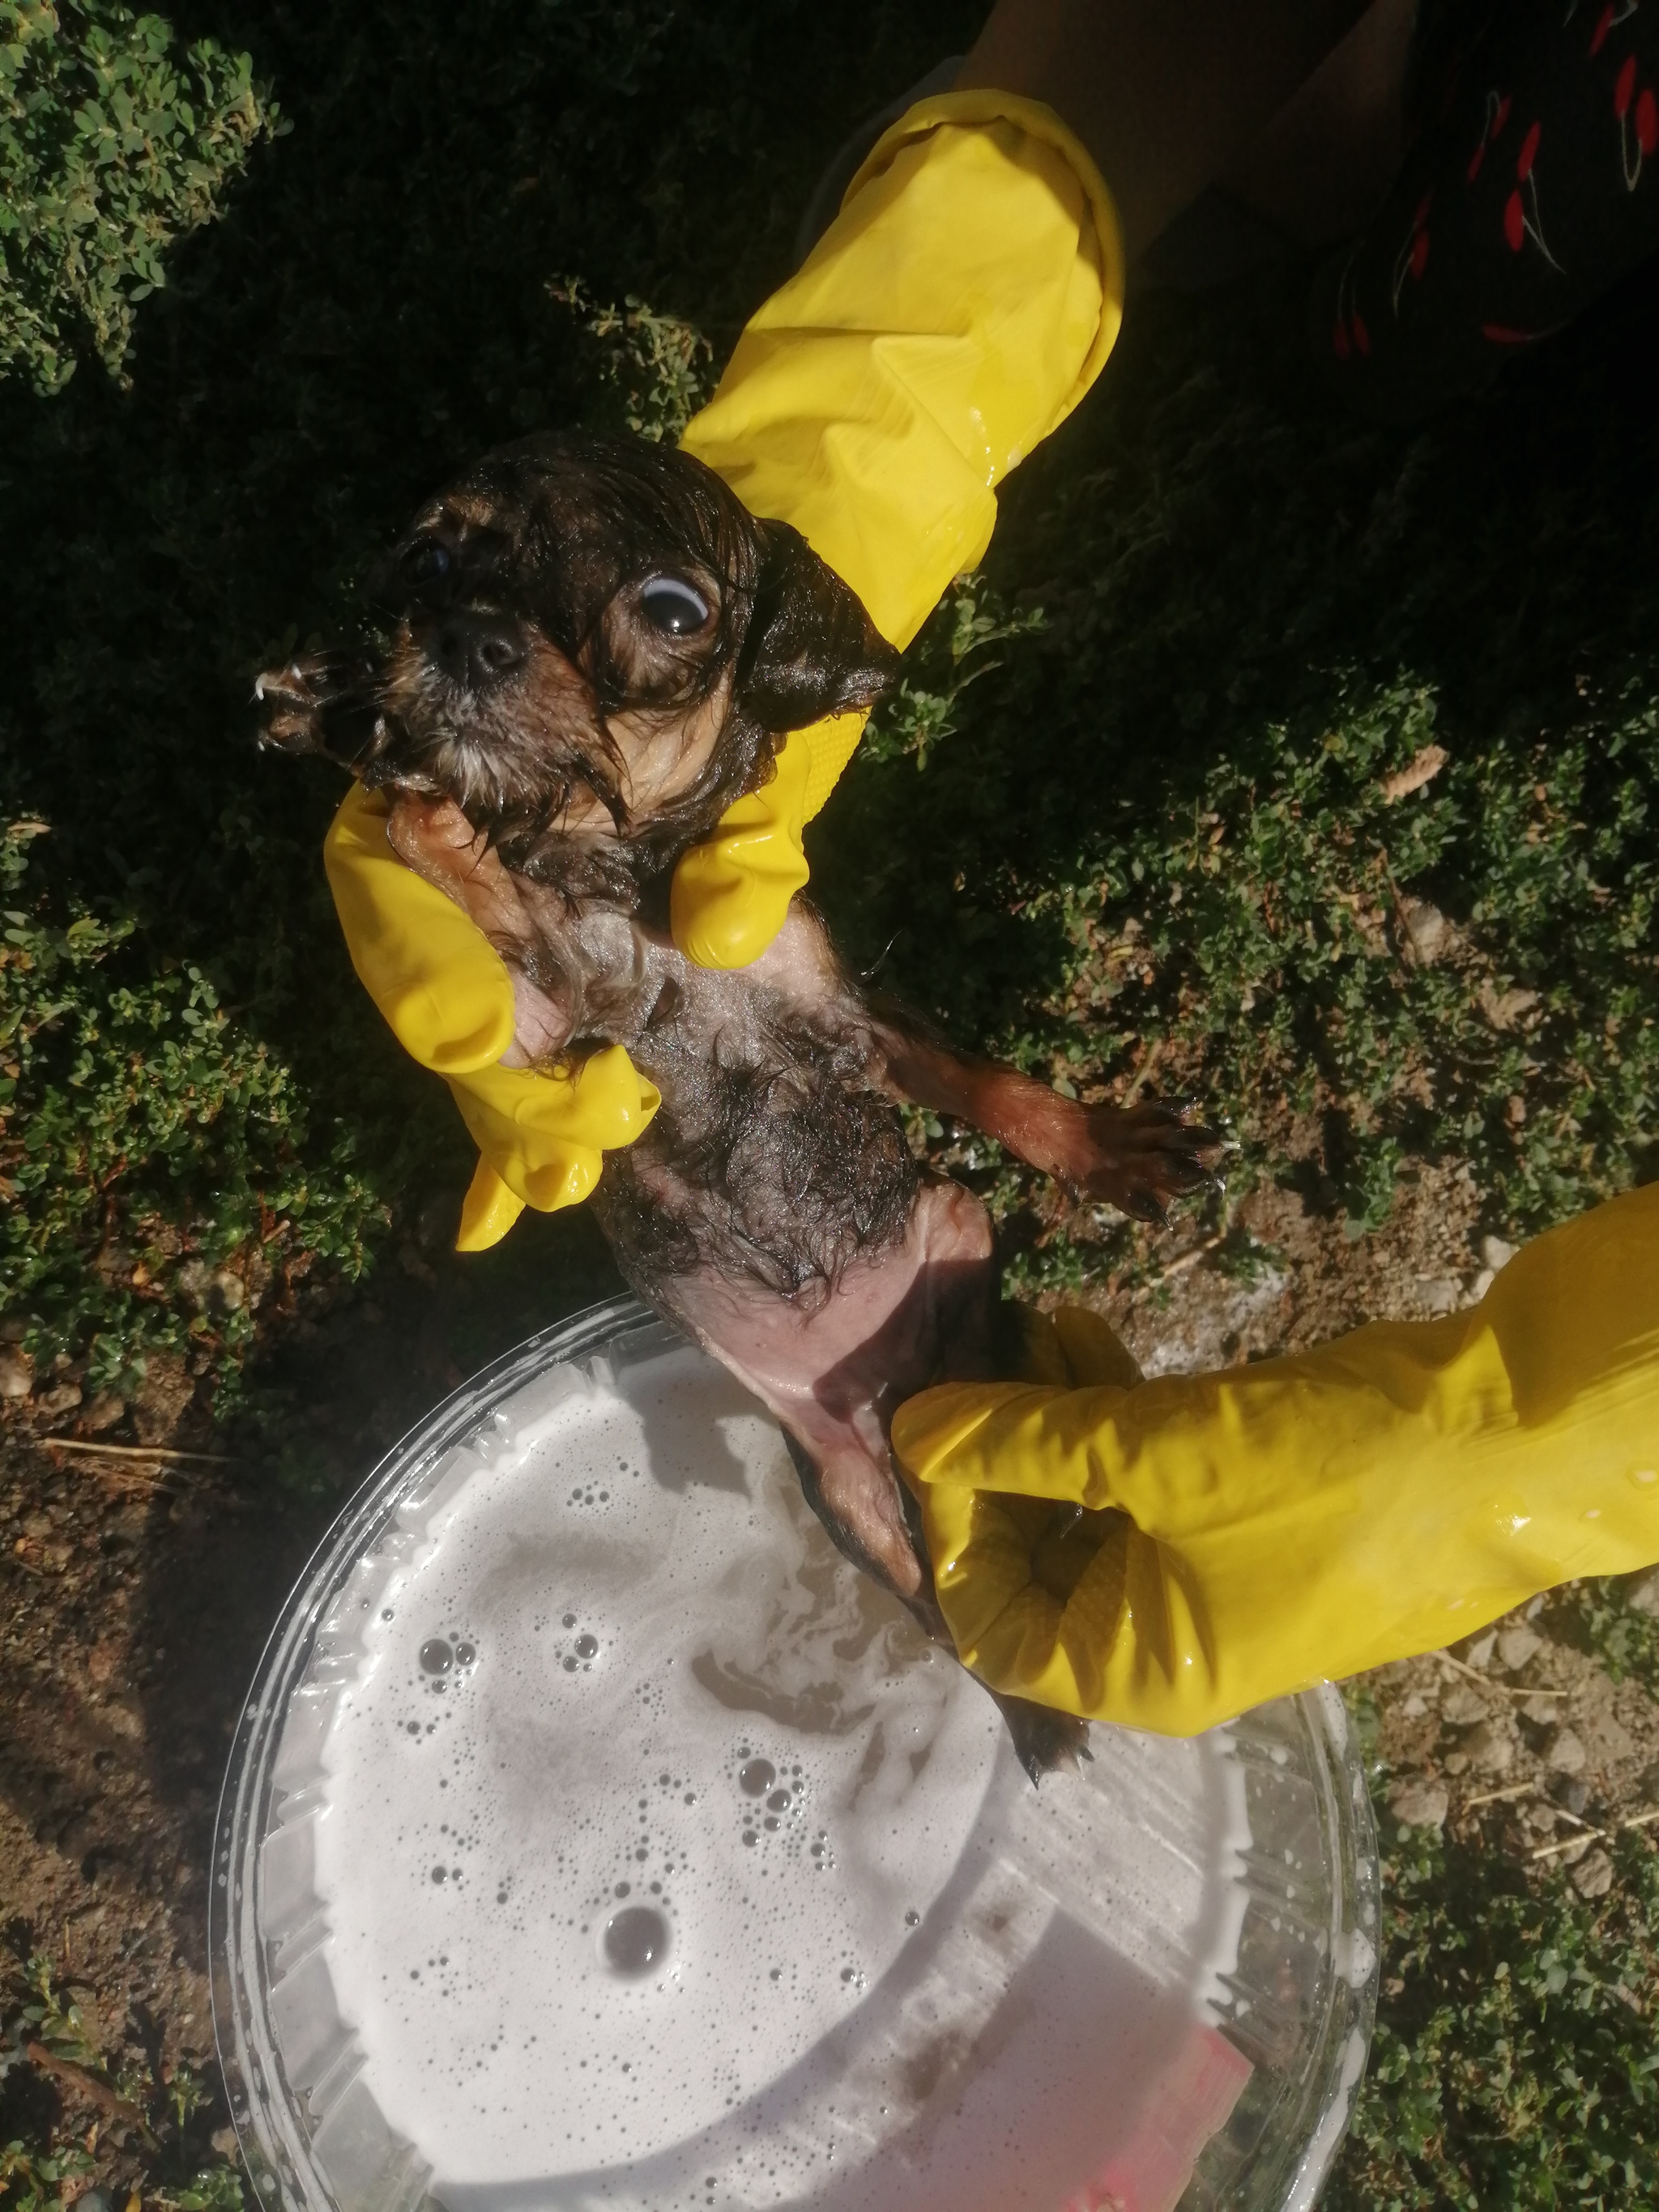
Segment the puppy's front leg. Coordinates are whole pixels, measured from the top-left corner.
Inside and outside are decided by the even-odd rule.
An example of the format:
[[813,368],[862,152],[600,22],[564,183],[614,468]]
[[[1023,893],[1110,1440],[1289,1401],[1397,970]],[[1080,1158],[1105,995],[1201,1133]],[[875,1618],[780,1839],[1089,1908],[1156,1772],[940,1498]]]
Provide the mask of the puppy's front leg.
[[525,1068],[551,1059],[565,1049],[574,1032],[575,994],[568,978],[551,962],[520,888],[483,834],[476,832],[457,804],[404,794],[396,798],[387,824],[388,842],[403,861],[465,911],[502,957],[514,987],[515,1017],[514,1041],[501,1064]]

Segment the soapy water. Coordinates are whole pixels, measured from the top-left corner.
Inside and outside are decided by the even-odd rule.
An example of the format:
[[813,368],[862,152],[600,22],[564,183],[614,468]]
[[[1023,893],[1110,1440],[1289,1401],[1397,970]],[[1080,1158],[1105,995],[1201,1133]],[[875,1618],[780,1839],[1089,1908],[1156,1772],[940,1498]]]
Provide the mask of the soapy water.
[[680,1352],[623,1374],[560,1369],[523,1390],[455,1465],[419,1546],[367,1610],[361,1668],[341,1697],[323,1759],[328,1782],[314,1844],[329,1974],[380,2112],[435,2170],[432,2190],[453,2212],[592,2203],[881,2205],[1060,2206],[1133,2140],[1148,2098],[1220,2040],[1203,2024],[1237,1939],[1242,1795],[1224,1750],[1096,1730],[1096,1764],[1031,1790],[984,1692],[831,1548],[806,1510],[775,1425],[705,1359]]

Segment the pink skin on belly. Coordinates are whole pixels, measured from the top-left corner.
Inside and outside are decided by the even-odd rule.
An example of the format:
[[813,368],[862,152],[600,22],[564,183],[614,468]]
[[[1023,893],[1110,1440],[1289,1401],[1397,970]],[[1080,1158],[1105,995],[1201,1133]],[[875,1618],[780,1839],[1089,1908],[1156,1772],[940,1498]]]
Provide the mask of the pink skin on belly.
[[919,1193],[902,1244],[878,1256],[853,1261],[823,1304],[808,1311],[752,1283],[701,1273],[674,1279],[666,1298],[683,1323],[770,1408],[817,1464],[824,1505],[908,1598],[923,1591],[925,1577],[905,1525],[888,1444],[888,1427],[898,1403],[932,1383],[988,1371],[994,1302],[991,1222],[978,1200],[957,1185],[929,1182]]
[[[929,1576],[911,1540],[887,1441],[892,1415],[902,1401],[933,1383],[991,1375],[997,1302],[990,1221],[979,1200],[959,1185],[925,1182],[917,1194],[901,1243],[852,1259],[827,1294],[792,1298],[745,1273],[705,1267],[653,1280],[649,1295],[769,1405],[813,1463],[822,1515],[905,1597],[928,1605]],[[772,945],[739,977],[696,980],[712,1052],[765,1001],[805,1010],[868,1040],[867,1078],[896,1099],[907,1097],[982,1127],[1032,1164],[1144,1218],[1158,1218],[1165,1198],[1205,1182],[1204,1152],[1217,1143],[1214,1133],[1187,1124],[1179,1108],[1148,1103],[1128,1109],[1084,1106],[1016,1070],[956,1054],[894,1008],[872,1016],[842,969],[821,922],[796,904]],[[563,912],[556,892],[513,876],[453,803],[403,795],[395,802],[387,833],[398,855],[466,910],[506,958],[514,988],[517,1036],[506,1065],[544,1064],[566,1046],[583,1011],[582,985],[543,960],[536,983],[524,972],[541,945],[557,939]],[[676,1170],[646,1149],[635,1167],[641,1189],[672,1215],[677,1195]],[[626,975],[631,953],[649,942],[656,968],[680,961],[671,945],[623,921],[627,944],[609,955]]]
[[[886,1436],[896,1406],[931,1382],[988,1371],[991,1319],[995,1303],[990,1220],[977,1199],[957,1184],[926,1183],[918,1194],[902,1244],[851,1262],[820,1303],[790,1301],[755,1280],[701,1271],[659,1284],[656,1299],[775,1413],[817,1467],[823,1507],[905,1596],[918,1597],[927,1580],[905,1525]],[[527,980],[514,957],[536,942],[532,890],[517,884],[453,804],[401,796],[394,805],[388,836],[401,857],[463,906],[509,961],[520,1030],[507,1064],[526,1064],[563,1044],[569,1033],[563,1010]],[[799,1003],[832,1001],[840,988],[839,971],[821,927],[796,912],[750,973],[754,985]]]

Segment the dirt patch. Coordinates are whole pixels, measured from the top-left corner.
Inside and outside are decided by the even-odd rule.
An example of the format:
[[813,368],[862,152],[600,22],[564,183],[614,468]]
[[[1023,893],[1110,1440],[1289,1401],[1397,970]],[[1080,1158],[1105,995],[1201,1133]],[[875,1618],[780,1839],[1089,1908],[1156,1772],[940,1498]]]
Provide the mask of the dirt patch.
[[1472,1304],[1491,1281],[1490,1259],[1509,1254],[1480,1230],[1480,1195],[1467,1170],[1425,1165],[1401,1178],[1389,1221],[1367,1237],[1352,1237],[1341,1218],[1294,1187],[1264,1182],[1229,1212],[1225,1233],[1179,1227],[1152,1250],[1153,1279],[1091,1297],[1112,1320],[1148,1375],[1205,1369],[1300,1351],[1373,1319],[1425,1319]]
[[1542,1597],[1456,1648],[1385,1667],[1371,1678],[1381,1723],[1379,1748],[1394,1774],[1389,1808],[1403,1825],[1444,1826],[1467,1842],[1474,1837],[1530,1868],[1558,1860],[1572,1869],[1583,1893],[1594,1896],[1607,1860],[1604,1845],[1626,1829],[1659,1826],[1659,1707],[1638,1682],[1614,1684],[1595,1662],[1555,1632],[1570,1626],[1559,1606]]
[[[56,2066],[0,2063],[0,2142],[75,2139],[88,2159],[60,2179],[64,2196],[92,2187],[190,2199],[191,2178],[234,2147],[214,2058],[205,1948],[207,1882],[219,1789],[234,1726],[266,1637],[308,1555],[357,1481],[456,1382],[536,1328],[617,1288],[594,1230],[534,1221],[512,1247],[467,1265],[447,1252],[452,1206],[435,1211],[431,1237],[404,1245],[365,1291],[313,1298],[270,1349],[252,1382],[266,1417],[240,1450],[211,1425],[203,1381],[176,1359],[158,1359],[131,1401],[84,1401],[76,1374],[55,1371],[0,1405],[0,1602],[6,1693],[0,1705],[0,2014],[14,2051],[27,2039],[27,1960],[50,1961],[60,2005],[77,2007],[81,2031],[58,2036]],[[111,2111],[104,2069],[137,2120]]]
[[[80,2010],[88,2043],[116,2075],[144,2080],[164,2107],[175,2081],[206,2094],[183,2142],[174,2126],[174,2183],[185,2181],[222,2129],[205,1968],[206,1881],[218,1786],[241,1699],[267,1630],[325,1514],[237,1491],[234,1471],[138,1460],[78,1459],[13,1432],[0,1460],[0,1513],[8,1693],[0,1721],[0,1906],[15,1966],[43,1956]],[[143,2137],[62,2069],[29,2085],[82,2134],[95,2127],[94,2180],[153,2185],[157,2169]],[[20,2093],[8,2080],[0,2137]]]

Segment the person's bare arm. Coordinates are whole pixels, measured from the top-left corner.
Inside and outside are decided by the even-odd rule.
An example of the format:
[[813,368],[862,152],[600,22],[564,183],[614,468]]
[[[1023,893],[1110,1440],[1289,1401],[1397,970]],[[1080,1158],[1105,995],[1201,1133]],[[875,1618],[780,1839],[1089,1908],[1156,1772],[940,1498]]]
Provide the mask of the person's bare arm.
[[1117,205],[1127,252],[1132,259],[1192,200],[1241,155],[1365,12],[1364,0],[1000,0],[957,80],[956,89],[988,88],[1042,100],[1075,131],[1099,166]]
[[1263,131],[1226,170],[1219,179],[1224,189],[1307,247],[1316,247],[1350,234],[1370,219],[1386,197],[1407,149],[1404,94],[1417,13],[1416,0],[1374,0],[1359,21]]

